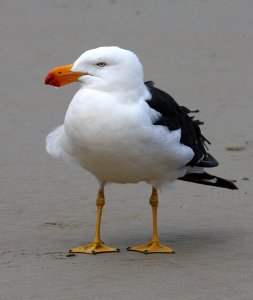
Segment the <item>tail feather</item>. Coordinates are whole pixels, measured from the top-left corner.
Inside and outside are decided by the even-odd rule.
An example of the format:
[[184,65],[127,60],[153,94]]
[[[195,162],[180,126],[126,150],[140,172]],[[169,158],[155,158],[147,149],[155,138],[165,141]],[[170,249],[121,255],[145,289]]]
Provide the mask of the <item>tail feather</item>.
[[197,183],[200,184],[214,186],[224,188],[231,189],[233,190],[238,189],[236,185],[232,182],[228,180],[218,177],[214,175],[209,174],[205,172],[201,173],[187,173],[185,176],[178,178],[179,180]]

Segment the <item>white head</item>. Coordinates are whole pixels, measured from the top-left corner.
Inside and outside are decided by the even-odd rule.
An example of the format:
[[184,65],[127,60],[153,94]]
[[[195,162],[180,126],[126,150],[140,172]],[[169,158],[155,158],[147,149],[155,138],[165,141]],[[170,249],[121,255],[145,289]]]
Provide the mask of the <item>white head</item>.
[[114,46],[108,47],[101,47],[84,52],[74,63],[74,64],[53,69],[46,77],[46,84],[50,84],[56,86],[64,85],[75,81],[79,81],[83,87],[88,86],[86,87],[107,91],[120,89],[121,91],[125,89],[134,89],[139,86],[143,86],[143,71],[142,66],[137,56],[133,52]]

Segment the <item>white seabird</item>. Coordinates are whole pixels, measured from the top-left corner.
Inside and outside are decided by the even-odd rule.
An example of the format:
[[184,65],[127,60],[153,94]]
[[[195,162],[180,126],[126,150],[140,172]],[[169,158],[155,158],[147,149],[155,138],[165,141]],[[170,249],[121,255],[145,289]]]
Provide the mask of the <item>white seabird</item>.
[[232,189],[236,189],[235,185],[231,182],[205,172],[204,167],[216,167],[218,163],[206,150],[205,142],[209,142],[202,136],[199,126],[201,122],[188,115],[195,112],[178,105],[172,97],[155,87],[152,82],[144,82],[142,66],[138,58],[133,52],[113,46],[96,48],[85,52],[72,64],[55,68],[48,73],[44,83],[58,87],[77,81],[81,83],[81,87],[72,100],[66,113],[64,123],[48,135],[46,141],[46,150],[51,156],[74,162],[95,176],[99,183],[97,202],[98,213],[95,236],[93,242],[87,245],[71,249],[70,252],[85,253],[114,252],[120,250],[106,246],[100,239],[100,227],[102,210],[104,203],[104,187],[106,183],[136,183],[144,181],[152,186],[152,192],[150,202],[153,212],[153,238],[146,244],[127,248],[130,250],[148,253],[160,252],[173,253],[172,249],[160,243],[157,233],[157,216],[158,196],[157,189],[177,179]]

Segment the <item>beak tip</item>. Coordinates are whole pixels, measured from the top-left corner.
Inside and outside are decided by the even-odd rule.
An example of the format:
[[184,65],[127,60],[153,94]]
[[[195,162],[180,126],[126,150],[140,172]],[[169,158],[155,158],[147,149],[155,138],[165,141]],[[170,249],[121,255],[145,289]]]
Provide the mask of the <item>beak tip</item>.
[[59,84],[54,75],[55,74],[53,74],[50,72],[49,72],[46,77],[45,80],[45,85],[50,85],[54,86],[59,87]]

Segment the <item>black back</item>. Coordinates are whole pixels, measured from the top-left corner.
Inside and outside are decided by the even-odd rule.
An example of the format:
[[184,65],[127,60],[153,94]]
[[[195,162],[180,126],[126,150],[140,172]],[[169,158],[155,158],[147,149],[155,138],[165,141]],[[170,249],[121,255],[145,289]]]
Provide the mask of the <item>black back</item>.
[[192,113],[196,113],[199,111],[192,111],[187,108],[183,106],[179,106],[175,100],[168,94],[154,86],[153,82],[149,81],[145,83],[149,90],[152,96],[151,100],[147,100],[148,105],[153,109],[161,113],[160,119],[155,122],[154,125],[160,125],[168,127],[169,130],[175,130],[181,128],[181,138],[180,142],[185,145],[189,146],[194,152],[194,157],[187,165],[193,166],[210,167],[214,167],[218,165],[218,162],[206,151],[207,149],[206,143],[211,144],[202,134],[199,125],[204,123],[194,119],[194,116],[188,116]]

